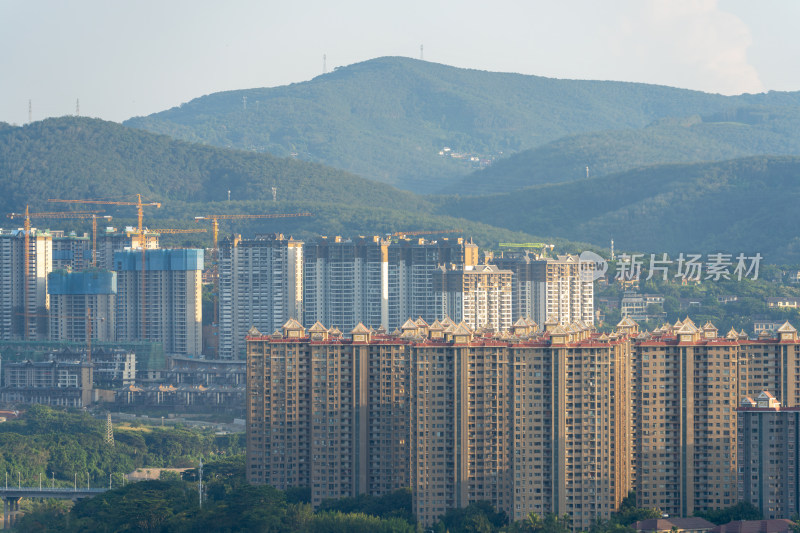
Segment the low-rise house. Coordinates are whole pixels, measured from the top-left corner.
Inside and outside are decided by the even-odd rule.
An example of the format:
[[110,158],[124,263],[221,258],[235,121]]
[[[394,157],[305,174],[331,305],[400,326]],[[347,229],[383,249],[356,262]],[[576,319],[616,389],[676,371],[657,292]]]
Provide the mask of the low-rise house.
[[687,518],[672,518],[650,519],[637,522],[633,524],[633,529],[638,533],[709,533],[716,525],[704,519],[695,517]]

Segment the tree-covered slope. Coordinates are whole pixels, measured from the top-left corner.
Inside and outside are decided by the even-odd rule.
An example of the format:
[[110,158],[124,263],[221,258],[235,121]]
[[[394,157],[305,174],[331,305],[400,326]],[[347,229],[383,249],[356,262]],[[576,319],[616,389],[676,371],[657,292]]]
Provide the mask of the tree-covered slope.
[[[311,212],[314,217],[225,222],[222,232],[237,231],[248,235],[278,231],[306,239],[321,234],[356,235],[418,230],[462,229],[482,244],[510,239],[527,239],[532,237],[513,230],[493,228],[481,223],[437,214],[425,198],[321,165],[263,154],[193,144],[95,119],[63,117],[0,130],[0,213],[21,212],[28,203],[33,211],[61,210],[69,206],[45,203],[48,198],[133,200],[134,194],[141,193],[146,200],[163,202],[162,209],[147,208],[145,225],[162,228],[194,226],[193,217],[208,214],[239,214]],[[104,211],[114,216],[113,225],[135,224],[135,209],[109,206]],[[87,224],[73,221],[35,220],[36,226],[87,230]],[[2,227],[18,227],[20,222],[7,220]],[[277,203],[272,198],[272,186],[277,188]],[[231,202],[226,201],[228,189],[231,193]],[[209,242],[195,237],[194,242]]]
[[720,161],[756,155],[800,155],[800,107],[767,107],[761,106],[734,109],[702,117],[695,116],[684,119],[663,119],[644,128],[597,132],[562,138],[537,148],[517,153],[463,179],[454,188],[461,194],[480,194],[506,192],[535,185],[585,179],[587,165],[592,178],[658,164]]
[[324,199],[329,202],[384,203],[402,201],[416,207],[421,200],[414,195],[328,167],[269,155],[222,149],[184,142],[100,120],[74,117],[60,117],[0,131],[0,179],[4,193],[0,199],[0,208],[7,210],[23,208],[26,203],[53,197],[92,198],[128,196],[138,193],[155,200],[174,200],[204,202],[226,199],[229,189],[233,200],[272,200],[271,186],[277,187],[279,198],[286,200]]
[[442,211],[454,216],[469,216],[484,223],[568,239],[577,239],[607,246],[612,237],[618,249],[676,253],[762,253],[765,263],[800,262],[800,226],[797,221],[797,206],[800,201],[800,157],[756,157],[717,163],[667,165],[638,169],[606,177],[526,188],[512,193],[472,197],[449,197],[443,200]]
[[469,160],[438,156],[440,150],[446,146],[457,152],[483,157],[494,157],[536,147],[568,135],[614,129],[640,128],[662,118],[715,113],[741,105],[775,105],[792,106],[800,104],[800,93],[775,93],[730,97],[653,85],[619,82],[563,80],[534,76],[461,69],[407,58],[383,57],[348,66],[305,82],[279,87],[221,92],[198,98],[173,109],[124,122],[129,126],[213,145],[289,155],[343,169],[405,189],[424,192],[438,190],[470,171]]

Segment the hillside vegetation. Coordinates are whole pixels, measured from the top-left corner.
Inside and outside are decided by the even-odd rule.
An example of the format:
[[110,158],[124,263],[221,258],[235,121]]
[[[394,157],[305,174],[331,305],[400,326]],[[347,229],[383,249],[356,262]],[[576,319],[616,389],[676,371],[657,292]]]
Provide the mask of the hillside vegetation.
[[755,157],[716,163],[655,166],[599,178],[532,187],[509,193],[464,198],[448,197],[442,200],[442,211],[453,216],[469,216],[480,221],[503,227],[511,227],[569,239],[577,239],[605,245],[613,238],[618,249],[643,251],[650,253],[732,253],[763,254],[765,263],[799,262],[800,250],[796,210],[800,196],[800,157]]
[[501,160],[489,167],[466,177],[450,190],[457,190],[462,194],[480,194],[506,192],[535,185],[585,179],[587,165],[591,177],[598,177],[642,167],[671,163],[710,162],[759,155],[800,155],[800,107],[781,108],[749,107],[736,109],[703,117],[697,116],[681,119],[665,119],[641,129],[613,130],[566,137],[537,148],[523,151]]
[[[762,252],[767,262],[800,262],[800,245],[794,213],[800,194],[800,159],[792,157],[758,157],[714,163],[669,165],[642,168],[607,176],[532,187],[505,194],[477,196],[420,196],[320,165],[260,154],[192,144],[106,122],[86,118],[64,117],[0,131],[0,207],[7,212],[23,210],[27,203],[35,210],[62,210],[44,201],[48,198],[131,198],[140,191],[148,200],[164,202],[161,209],[147,208],[144,222],[151,227],[197,227],[193,217],[208,214],[290,213],[309,210],[314,217],[267,220],[223,221],[222,234],[234,231],[246,234],[280,232],[306,240],[321,234],[350,236],[384,234],[399,231],[460,229],[482,247],[496,247],[498,242],[554,242],[560,252],[577,251],[590,245],[606,247],[613,236],[619,249],[659,252]],[[135,210],[130,207],[108,208],[114,225],[135,224]],[[88,230],[88,225],[55,220],[34,220],[38,227]],[[167,244],[208,245],[211,235],[174,236]],[[272,202],[271,186],[278,188],[278,202]],[[19,227],[17,220],[5,222],[4,227]],[[232,202],[225,199],[230,188]]]
[[745,106],[800,106],[800,93],[774,93],[729,97],[661,86],[621,82],[562,80],[535,76],[468,70],[406,58],[383,57],[347,66],[305,82],[279,87],[230,91],[204,96],[166,111],[125,121],[125,125],[211,145],[270,153],[323,163],[404,189],[422,192],[439,191],[473,170],[468,161],[438,156],[443,147],[482,158],[498,158],[576,134],[609,130],[638,129],[664,118],[714,114]]
[[[147,208],[144,223],[151,227],[169,228],[196,227],[193,217],[208,214],[239,214],[311,212],[314,217],[235,221],[222,224],[222,232],[236,231],[245,234],[281,232],[300,238],[334,234],[349,235],[391,233],[398,231],[460,229],[483,245],[504,240],[528,240],[535,237],[514,230],[493,228],[486,224],[437,214],[428,199],[321,165],[261,154],[193,144],[95,119],[63,117],[0,130],[0,210],[6,213],[23,211],[28,203],[33,211],[58,211],[70,206],[45,203],[48,198],[134,200],[135,193],[141,193],[146,200],[163,202],[163,209]],[[135,224],[135,209],[109,206],[104,211],[114,216],[113,225]],[[75,221],[34,220],[35,226],[88,230],[89,224]],[[192,242],[208,244],[209,237],[190,236]],[[2,227],[18,227],[22,222],[6,220]],[[272,200],[272,186],[277,187],[278,202]],[[76,208],[89,209],[88,205],[77,204]],[[232,202],[226,201],[230,189]]]

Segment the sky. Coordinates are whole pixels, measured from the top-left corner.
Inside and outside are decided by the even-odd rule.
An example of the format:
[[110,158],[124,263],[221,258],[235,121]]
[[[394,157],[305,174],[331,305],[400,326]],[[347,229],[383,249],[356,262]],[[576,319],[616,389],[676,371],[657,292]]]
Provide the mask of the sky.
[[323,54],[328,70],[380,56],[421,57],[427,61],[467,68],[565,78],[645,82],[725,94],[800,90],[800,32],[795,28],[800,20],[800,2],[793,0],[535,0],[383,1],[367,0],[265,1],[151,0],[121,1],[95,0],[0,0],[0,121],[16,124],[28,123],[30,100],[32,120],[76,113],[79,100],[81,115],[117,121],[161,111],[213,92],[259,87],[272,87],[305,81],[323,73]]

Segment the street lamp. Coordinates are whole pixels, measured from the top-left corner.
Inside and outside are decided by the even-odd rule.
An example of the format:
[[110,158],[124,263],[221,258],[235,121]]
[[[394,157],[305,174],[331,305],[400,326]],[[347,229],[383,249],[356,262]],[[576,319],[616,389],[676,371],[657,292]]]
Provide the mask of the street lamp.
[[21,489],[21,474],[18,470],[18,488]]

